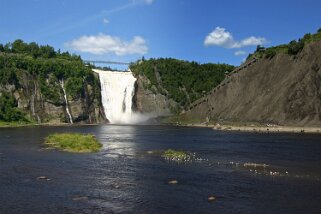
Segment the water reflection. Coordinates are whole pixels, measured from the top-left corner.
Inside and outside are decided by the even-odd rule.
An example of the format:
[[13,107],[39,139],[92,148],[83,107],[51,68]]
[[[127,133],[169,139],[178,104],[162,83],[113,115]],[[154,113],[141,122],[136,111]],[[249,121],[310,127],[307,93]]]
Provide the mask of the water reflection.
[[[320,199],[321,181],[314,178],[320,178],[321,148],[319,136],[307,135],[258,135],[247,133],[232,133],[216,132],[208,129],[162,126],[125,126],[106,125],[102,126],[21,128],[17,129],[2,129],[0,133],[0,202],[0,211],[5,213],[34,211],[33,213],[144,213],[172,213],[178,210],[182,213],[234,213],[236,210],[241,213],[292,213],[298,210],[308,213],[317,213],[321,210]],[[95,134],[104,146],[102,152],[90,154],[74,154],[51,150],[41,150],[43,138],[54,132],[78,132]],[[182,150],[195,154],[195,160],[182,164],[164,160],[160,153],[168,149]],[[208,198],[211,194],[216,197],[215,203],[208,203]],[[178,185],[168,185],[169,180],[178,180]],[[49,181],[39,180],[40,175],[51,179]]]
[[136,151],[137,142],[135,142],[136,129],[137,127],[136,126],[124,125],[107,125],[103,126],[99,126],[98,129],[97,137],[101,142],[103,145],[103,150],[104,156],[110,157],[129,156],[133,156],[136,154],[137,150]]

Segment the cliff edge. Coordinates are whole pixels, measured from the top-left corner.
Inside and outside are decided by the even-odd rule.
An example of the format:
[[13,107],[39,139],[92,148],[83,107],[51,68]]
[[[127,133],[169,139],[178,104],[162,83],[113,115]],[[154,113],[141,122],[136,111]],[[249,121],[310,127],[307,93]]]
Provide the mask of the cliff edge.
[[314,126],[321,126],[321,41],[306,44],[302,50],[296,55],[291,55],[284,53],[279,53],[271,57],[256,59],[248,61],[229,75],[222,84],[212,90],[209,94],[198,100],[190,106],[189,110],[181,114],[181,118],[185,120],[198,120],[201,122],[218,122],[222,121],[237,122],[250,122],[269,123],[283,125]]

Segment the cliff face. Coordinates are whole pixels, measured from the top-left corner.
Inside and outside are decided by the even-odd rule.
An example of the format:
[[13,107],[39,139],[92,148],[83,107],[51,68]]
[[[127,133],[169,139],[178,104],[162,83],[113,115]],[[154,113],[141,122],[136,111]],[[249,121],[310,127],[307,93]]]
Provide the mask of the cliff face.
[[198,119],[202,121],[210,120],[213,121],[225,121],[252,122],[271,123],[284,125],[317,126],[321,125],[321,42],[314,42],[304,46],[302,51],[295,56],[290,56],[286,54],[278,54],[269,59],[259,59],[250,65],[231,75],[221,86],[216,88],[208,95],[199,100],[192,106],[190,110],[181,115],[186,119]]
[[[48,85],[57,91],[58,98],[54,101],[46,97],[42,92],[38,77],[32,75],[26,71],[19,71],[18,76],[18,85],[8,83],[4,85],[0,85],[0,92],[6,92],[12,95],[15,99],[17,101],[18,107],[26,116],[29,120],[33,120],[38,123],[69,123],[69,117],[66,110],[66,102],[64,98],[64,93],[58,80],[50,83],[49,77],[45,80]],[[84,80],[82,87],[82,92],[81,96],[74,98],[67,94],[68,107],[74,123],[96,123],[104,121],[104,113],[99,99],[94,92],[101,89],[95,89],[93,85],[85,81]]]
[[179,106],[176,102],[171,99],[169,99],[164,95],[163,95],[157,91],[156,87],[149,89],[145,86],[150,85],[149,79],[142,75],[137,75],[136,78],[137,78],[135,90],[134,103],[135,107],[134,105],[135,110],[144,113],[152,114],[154,116],[163,116],[172,114],[172,111],[176,111],[174,110],[180,107]]

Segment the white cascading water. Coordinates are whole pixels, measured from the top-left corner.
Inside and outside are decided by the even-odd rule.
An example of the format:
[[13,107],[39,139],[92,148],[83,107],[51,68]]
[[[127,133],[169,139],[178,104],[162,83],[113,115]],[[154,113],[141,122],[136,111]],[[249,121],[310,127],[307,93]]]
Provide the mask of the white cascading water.
[[99,74],[100,81],[101,85],[101,90],[102,104],[104,109],[105,115],[109,122],[113,124],[133,124],[141,122],[147,118],[139,114],[133,112],[132,108],[133,104],[132,100],[135,92],[135,85],[136,79],[131,72],[120,72],[106,71],[95,69],[93,71]]
[[68,99],[67,101],[67,96],[64,86],[64,82],[63,78],[60,82],[64,95],[64,97],[66,105],[66,110],[69,120],[70,124],[73,124],[73,120],[69,110]]
[[31,96],[31,102],[30,104],[32,112],[32,116],[37,118],[38,124],[42,123],[41,122],[41,120],[39,116],[39,115],[36,114],[35,107],[35,101],[37,94],[37,86],[35,82],[34,83],[34,92]]

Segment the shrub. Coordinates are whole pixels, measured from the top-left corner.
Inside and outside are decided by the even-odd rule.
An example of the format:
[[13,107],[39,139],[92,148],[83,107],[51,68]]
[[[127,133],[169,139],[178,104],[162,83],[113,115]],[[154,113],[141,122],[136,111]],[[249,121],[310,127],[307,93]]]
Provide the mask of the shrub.
[[297,42],[294,40],[289,43],[288,54],[291,55],[295,55],[299,53],[303,48],[304,46],[304,42],[301,40],[298,41],[300,42]]
[[18,106],[17,102],[11,94],[4,92],[0,95],[0,120],[3,121],[7,122],[18,121],[27,121],[23,113],[16,107]]
[[265,54],[265,58],[269,58],[268,59],[272,58],[277,54],[276,50],[272,48],[268,48],[267,50],[266,48]]

